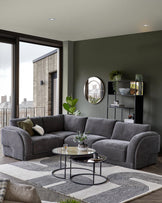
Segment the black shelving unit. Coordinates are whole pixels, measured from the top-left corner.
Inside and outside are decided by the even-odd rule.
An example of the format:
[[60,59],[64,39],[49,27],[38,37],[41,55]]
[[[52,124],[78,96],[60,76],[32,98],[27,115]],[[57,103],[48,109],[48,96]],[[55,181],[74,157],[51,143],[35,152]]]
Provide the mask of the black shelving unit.
[[[116,119],[122,121],[126,118],[131,114],[134,118],[134,123],[143,123],[143,82],[133,81],[123,80],[121,81],[109,81],[108,83],[107,102],[107,118],[112,119]],[[130,90],[128,94],[121,94],[121,91],[120,93],[119,88],[130,88]],[[113,101],[117,101],[118,99],[119,103],[119,106],[114,106],[114,105]],[[117,110],[121,112],[120,113],[118,112],[118,116],[120,114],[120,118],[117,118]],[[114,111],[113,112],[113,116],[111,115],[110,117],[110,110]],[[124,116],[127,115],[127,117]],[[121,104],[122,101],[122,106]],[[131,102],[131,106],[130,104]]]

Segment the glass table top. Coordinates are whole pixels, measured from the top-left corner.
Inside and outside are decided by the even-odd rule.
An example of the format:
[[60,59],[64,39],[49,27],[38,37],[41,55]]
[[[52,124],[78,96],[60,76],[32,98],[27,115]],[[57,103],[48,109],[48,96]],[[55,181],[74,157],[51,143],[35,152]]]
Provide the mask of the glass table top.
[[70,156],[74,156],[72,155],[76,156],[93,154],[97,151],[96,150],[91,148],[87,148],[87,149],[86,151],[82,151],[77,148],[79,147],[67,147],[67,150],[64,149],[64,147],[59,147],[54,149],[51,151],[55,154]]

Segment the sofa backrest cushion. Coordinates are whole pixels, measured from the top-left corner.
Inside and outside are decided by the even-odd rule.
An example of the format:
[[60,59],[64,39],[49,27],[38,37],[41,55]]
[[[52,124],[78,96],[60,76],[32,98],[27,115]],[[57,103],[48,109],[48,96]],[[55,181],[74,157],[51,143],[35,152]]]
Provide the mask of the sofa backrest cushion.
[[[29,118],[27,118],[27,117],[23,118],[15,118],[10,120],[10,126],[20,127],[18,125],[18,122],[24,121]],[[41,126],[42,128],[43,126],[43,122],[42,117],[32,117],[29,119],[31,119],[34,125],[36,125],[36,124]]]
[[20,127],[18,126],[18,122],[19,122],[23,121],[27,119],[27,117],[23,118],[15,118],[10,120],[10,126]]
[[35,127],[35,125],[39,125],[39,126],[43,127],[43,121],[42,117],[33,117],[29,119],[33,120],[32,121],[34,125]]
[[84,132],[86,122],[87,118],[87,117],[78,116],[70,115],[64,115],[64,130],[66,131],[79,132],[77,131]]
[[112,139],[116,139],[121,140],[129,141],[133,138],[132,137],[139,133],[149,131],[151,128],[149,124],[135,124],[129,123],[117,122],[115,125],[113,132]]
[[107,119],[101,118],[97,118],[89,117],[87,120],[85,129],[85,133],[90,134],[100,135],[108,138],[111,138],[114,126],[116,122],[116,120]]
[[64,116],[62,115],[58,115],[54,116],[50,116],[42,117],[43,123],[43,127],[45,131],[45,133],[53,132],[57,131],[61,131],[63,130],[64,122]]

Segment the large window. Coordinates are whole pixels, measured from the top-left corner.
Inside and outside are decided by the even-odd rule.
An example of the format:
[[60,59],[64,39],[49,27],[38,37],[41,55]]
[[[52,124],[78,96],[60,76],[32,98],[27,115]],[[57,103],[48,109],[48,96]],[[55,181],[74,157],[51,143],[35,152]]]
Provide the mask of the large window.
[[61,113],[62,95],[62,42],[54,40],[33,36],[12,32],[0,30],[0,103],[0,127],[3,126],[8,125],[10,118],[30,116],[31,117],[37,116],[52,115],[59,113]]
[[1,43],[0,41],[0,128],[3,126],[8,125],[11,118],[11,82],[12,64],[12,44],[5,43]]
[[[23,117],[30,116],[28,117],[49,115],[53,114],[51,100],[51,91],[53,91],[51,84],[52,76],[55,71],[56,73],[58,68],[57,65],[58,55],[57,48],[28,43],[20,42],[20,72],[19,76],[20,80],[19,85],[19,117]],[[58,90],[55,88],[54,93]],[[57,97],[55,101],[57,103]]]

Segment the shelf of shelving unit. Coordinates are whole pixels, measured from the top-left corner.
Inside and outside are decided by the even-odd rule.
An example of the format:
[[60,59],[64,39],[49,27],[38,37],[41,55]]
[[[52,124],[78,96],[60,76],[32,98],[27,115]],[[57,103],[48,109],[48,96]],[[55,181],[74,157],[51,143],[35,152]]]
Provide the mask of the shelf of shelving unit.
[[[124,80],[120,81],[110,81],[108,82],[107,101],[107,118],[109,118],[109,111],[110,109],[114,109],[114,119],[116,119],[116,113],[117,109],[120,109],[121,111],[121,119],[119,120],[123,121],[124,120],[123,115],[123,111],[125,110],[129,111],[128,112],[129,115],[132,109],[133,110],[134,118],[134,122],[137,123],[143,123],[143,82],[134,81],[128,80]],[[110,101],[110,97],[112,100],[112,96],[114,100],[122,100],[122,98],[127,98],[127,97],[132,100],[133,104],[133,108],[132,106],[127,106],[127,102],[123,104],[126,106],[111,106]],[[119,89],[121,87],[130,88],[130,90],[129,94],[125,94],[127,95],[120,94]],[[115,88],[114,86],[115,84]]]

